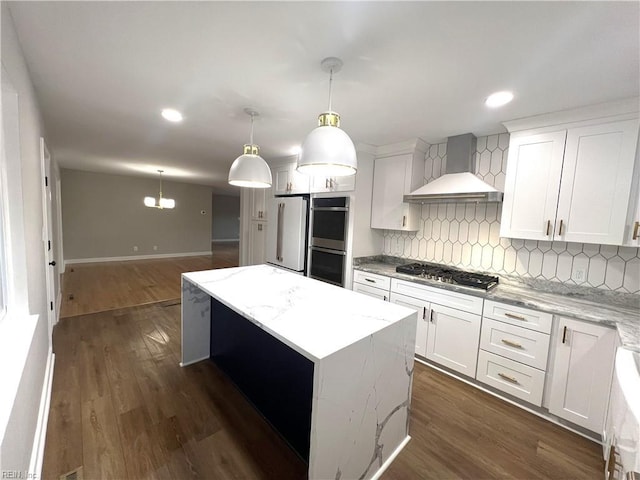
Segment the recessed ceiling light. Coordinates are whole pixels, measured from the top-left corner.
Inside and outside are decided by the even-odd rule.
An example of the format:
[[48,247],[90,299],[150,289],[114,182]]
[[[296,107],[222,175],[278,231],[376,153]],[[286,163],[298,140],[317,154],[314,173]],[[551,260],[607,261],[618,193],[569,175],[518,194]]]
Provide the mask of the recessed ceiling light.
[[178,111],[174,109],[168,108],[164,108],[161,113],[162,117],[171,122],[179,122],[183,120],[183,118],[182,114]]
[[485,101],[485,105],[489,107],[494,108],[502,106],[510,102],[514,97],[513,93],[508,91],[501,91],[490,94]]

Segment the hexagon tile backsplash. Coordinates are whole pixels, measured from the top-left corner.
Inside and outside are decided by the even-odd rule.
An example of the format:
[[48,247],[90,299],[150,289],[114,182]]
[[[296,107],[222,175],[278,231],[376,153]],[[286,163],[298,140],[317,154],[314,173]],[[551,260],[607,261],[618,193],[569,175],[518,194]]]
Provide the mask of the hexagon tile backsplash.
[[[640,294],[640,249],[632,247],[509,239],[499,237],[502,204],[475,204],[453,203],[422,206],[422,223],[419,232],[401,232],[388,230],[384,232],[384,254],[455,266],[460,268],[527,277],[628,293]],[[507,160],[509,135],[505,133],[478,138],[475,160],[476,175],[503,192]],[[445,171],[446,159],[446,143],[430,146],[425,159],[425,183],[438,177]]]

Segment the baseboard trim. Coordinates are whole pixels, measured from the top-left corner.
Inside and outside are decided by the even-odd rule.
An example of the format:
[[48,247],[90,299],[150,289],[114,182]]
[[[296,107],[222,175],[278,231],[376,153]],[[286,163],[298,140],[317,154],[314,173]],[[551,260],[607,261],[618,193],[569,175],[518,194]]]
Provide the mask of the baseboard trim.
[[389,457],[382,465],[378,470],[371,478],[371,480],[378,480],[381,476],[388,468],[395,459],[409,442],[411,438],[408,434]]
[[161,254],[141,255],[124,256],[114,257],[103,257],[65,260],[65,265],[68,264],[97,263],[122,261],[156,259],[180,257],[201,256],[212,255],[212,251],[206,251],[202,252],[196,252],[174,253]]
[[211,242],[214,243],[234,242],[239,242],[239,238],[235,238],[233,239],[212,239]]
[[206,360],[210,358],[209,356],[204,356],[204,357],[196,359],[191,360],[187,362],[180,362],[179,365],[180,367],[184,367]]
[[42,470],[48,421],[49,416],[55,360],[55,356],[50,348],[46,367],[42,392],[38,417],[30,461],[29,472],[35,478],[42,478]]

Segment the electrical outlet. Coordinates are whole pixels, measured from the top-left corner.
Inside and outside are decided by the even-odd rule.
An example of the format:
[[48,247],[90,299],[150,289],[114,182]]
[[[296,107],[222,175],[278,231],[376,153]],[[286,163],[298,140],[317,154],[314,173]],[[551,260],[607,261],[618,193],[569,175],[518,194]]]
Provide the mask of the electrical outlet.
[[138,246],[133,246],[133,251],[136,252],[138,251]]
[[585,281],[586,277],[586,270],[581,267],[577,267],[573,272],[573,280],[577,282],[581,282]]

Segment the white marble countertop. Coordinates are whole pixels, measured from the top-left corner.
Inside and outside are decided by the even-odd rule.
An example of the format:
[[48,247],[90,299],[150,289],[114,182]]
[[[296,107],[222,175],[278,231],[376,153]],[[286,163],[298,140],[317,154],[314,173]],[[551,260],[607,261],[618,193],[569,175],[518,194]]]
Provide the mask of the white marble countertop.
[[186,273],[182,277],[314,362],[334,353],[392,324],[415,314],[412,310],[345,289],[265,265],[259,265]]
[[[366,259],[362,263],[353,265],[355,269],[387,276],[439,288],[456,291],[479,297],[534,309],[557,315],[569,316],[578,319],[616,327],[623,347],[640,353],[640,296],[627,294],[621,295],[614,292],[589,290],[579,294],[577,288],[569,289],[560,284],[548,286],[556,291],[549,291],[533,288],[521,282],[500,277],[500,284],[488,291],[467,287],[453,285],[395,272],[396,264]],[[404,258],[404,263],[412,261]]]

